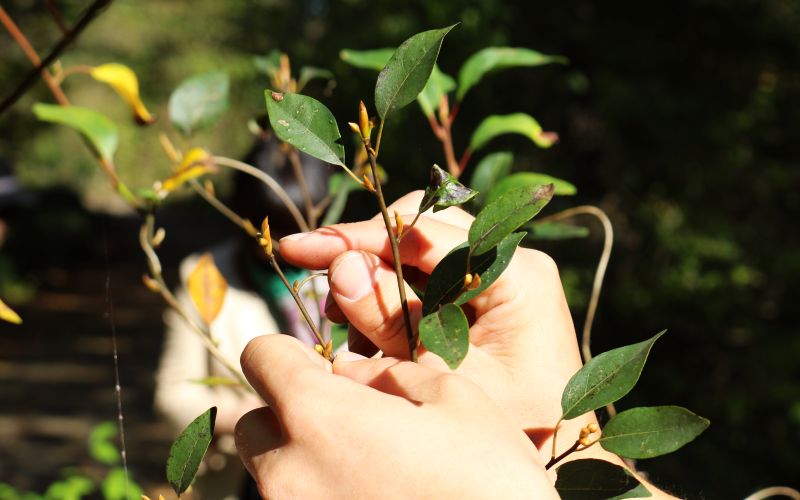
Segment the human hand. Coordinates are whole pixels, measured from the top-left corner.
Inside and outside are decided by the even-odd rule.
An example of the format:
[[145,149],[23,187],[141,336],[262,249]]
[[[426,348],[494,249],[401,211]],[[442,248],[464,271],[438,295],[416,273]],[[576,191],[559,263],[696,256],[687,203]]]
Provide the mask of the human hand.
[[[543,458],[549,458],[553,428],[561,414],[561,394],[569,379],[582,365],[573,324],[555,263],[545,253],[519,247],[507,269],[494,284],[468,304],[471,320],[469,353],[457,371],[478,385],[528,433],[540,449]],[[391,263],[391,249],[382,219],[376,217],[369,221],[336,225],[282,239],[279,246],[282,256],[293,264],[314,269],[328,269],[331,294],[336,303],[326,311],[330,317],[348,320],[353,327],[389,356],[408,357],[396,278]],[[436,213],[427,212],[403,238],[400,245],[401,263],[428,276],[441,259],[455,246],[467,240],[467,231],[473,218],[461,209],[450,208]],[[584,426],[597,420],[592,413],[561,423],[559,452],[570,446]],[[389,207],[390,213],[397,210],[408,224],[419,206],[422,193],[417,191],[402,198]],[[419,363],[445,371],[450,371],[438,356],[421,350]],[[421,315],[421,302],[407,286],[412,322],[416,325]],[[583,457],[593,456],[621,463],[616,456],[594,447],[579,455]]]
[[290,336],[270,335],[251,340],[242,355],[242,368],[247,379],[270,406],[246,413],[237,425],[235,435],[241,457],[265,498],[538,498],[557,498],[533,445],[506,414],[498,408],[482,390],[464,378],[410,362],[389,358],[348,361],[341,354],[332,364]]

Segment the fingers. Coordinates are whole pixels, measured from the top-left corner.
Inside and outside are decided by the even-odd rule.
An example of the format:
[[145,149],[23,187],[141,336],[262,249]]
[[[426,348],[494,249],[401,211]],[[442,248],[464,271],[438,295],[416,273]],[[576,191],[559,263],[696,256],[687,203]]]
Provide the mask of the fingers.
[[284,444],[280,423],[271,409],[264,407],[249,412],[242,416],[236,425],[234,435],[237,449],[248,472],[256,479],[260,476],[259,471],[264,468],[270,452],[279,448]]
[[[330,290],[340,312],[348,318],[351,325],[388,356],[408,357],[408,344],[395,272],[378,257],[370,253],[358,251],[348,251],[336,258],[331,264],[329,271]],[[411,316],[412,324],[416,324],[421,316],[421,302],[407,285],[406,295]]]
[[[377,255],[387,262],[392,262],[391,246],[382,220],[370,220],[348,224],[339,224],[322,228],[312,232],[293,235],[283,238],[280,242],[281,255],[287,261],[298,266],[314,269],[328,268],[333,260],[340,254],[348,250],[361,250]],[[416,267],[429,274],[438,263],[451,249],[467,240],[467,232],[462,228],[424,216],[422,216],[412,230],[403,237],[400,246],[402,264]],[[403,218],[409,225],[413,216]]]

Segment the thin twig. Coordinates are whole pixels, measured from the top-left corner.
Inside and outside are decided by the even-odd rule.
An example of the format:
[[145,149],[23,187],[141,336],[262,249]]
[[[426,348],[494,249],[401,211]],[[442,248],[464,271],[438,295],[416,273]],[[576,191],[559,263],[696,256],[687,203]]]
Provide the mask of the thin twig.
[[793,500],[800,500],[800,491],[790,487],[782,486],[772,486],[756,491],[743,500],[761,500],[775,496],[784,496]]
[[281,269],[274,254],[268,255],[270,264],[276,272],[283,283],[290,292],[295,302],[313,333],[318,343],[324,347],[325,345],[325,341],[319,330],[314,322],[311,318],[306,307],[298,293],[294,290],[293,286],[289,283]]
[[305,178],[299,153],[296,148],[292,148],[288,155],[294,171],[303,199],[306,211],[307,223],[310,229],[312,230],[316,229],[316,215],[313,200]]
[[64,36],[69,35],[69,30],[57,7],[53,4],[52,0],[45,0],[45,4],[50,13],[62,34]]
[[563,453],[556,457],[552,457],[549,462],[545,465],[545,469],[548,470],[569,455],[577,450],[580,445],[580,440],[576,440],[574,444]]
[[214,208],[227,218],[246,232],[250,237],[257,237],[257,231],[250,221],[241,217],[216,197],[203,188],[196,179],[191,179],[189,182],[190,186],[207,202]]

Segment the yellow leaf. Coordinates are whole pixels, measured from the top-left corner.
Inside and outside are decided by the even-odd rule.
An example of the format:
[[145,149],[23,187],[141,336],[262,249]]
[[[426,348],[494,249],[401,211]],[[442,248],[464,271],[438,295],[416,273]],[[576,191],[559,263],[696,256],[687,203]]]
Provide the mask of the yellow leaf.
[[0,299],[0,319],[12,323],[17,324],[21,324],[22,320],[19,315],[8,306]]
[[205,253],[200,258],[197,265],[188,278],[188,288],[190,296],[201,317],[206,324],[212,323],[219,313],[223,304],[227,287],[227,282],[218,270],[210,253]]
[[201,148],[193,148],[186,153],[182,160],[180,165],[173,174],[161,184],[161,189],[168,193],[173,191],[189,180],[196,178],[207,173],[216,171],[210,154],[205,150]]
[[135,73],[127,66],[117,63],[108,63],[93,68],[90,73],[93,78],[98,81],[109,85],[126,101],[133,111],[135,120],[142,125],[146,125],[154,122],[155,118],[150,113],[140,99],[138,85],[138,80]]

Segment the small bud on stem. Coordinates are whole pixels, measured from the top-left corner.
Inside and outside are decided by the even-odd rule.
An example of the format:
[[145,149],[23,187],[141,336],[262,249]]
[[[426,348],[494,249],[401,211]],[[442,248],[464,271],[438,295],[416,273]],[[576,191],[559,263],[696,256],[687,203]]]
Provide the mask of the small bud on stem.
[[272,243],[269,225],[268,221],[268,217],[265,217],[262,222],[261,229],[261,238],[259,239],[259,243],[262,247],[268,257],[272,257],[273,252]]

